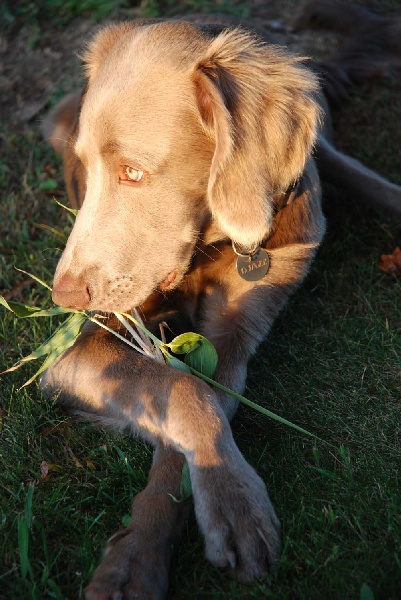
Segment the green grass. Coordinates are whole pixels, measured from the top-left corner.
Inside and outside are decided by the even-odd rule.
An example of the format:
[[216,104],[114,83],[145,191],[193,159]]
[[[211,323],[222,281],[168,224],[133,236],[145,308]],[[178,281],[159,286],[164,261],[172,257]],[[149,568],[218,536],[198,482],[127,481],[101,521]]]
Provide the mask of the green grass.
[[[307,281],[291,300],[251,365],[246,396],[330,441],[333,447],[311,441],[241,406],[233,425],[239,447],[266,482],[283,524],[283,553],[278,572],[265,581],[246,586],[230,581],[203,559],[202,541],[193,518],[186,525],[172,575],[172,597],[176,599],[353,599],[374,600],[397,600],[401,586],[401,517],[400,468],[401,280],[381,273],[376,266],[381,253],[390,253],[401,240],[401,224],[363,209],[333,189],[325,189],[325,207],[329,218],[328,234]],[[36,385],[17,391],[37,366],[30,366],[0,379],[0,598],[7,600],[82,599],[82,590],[99,561],[104,542],[126,520],[132,496],[144,486],[151,461],[151,448],[139,440],[74,421],[41,395]],[[19,127],[3,122],[0,157],[0,293],[14,288],[14,300],[42,304],[46,292],[32,283],[16,288],[27,277],[13,269],[15,265],[50,281],[71,221],[67,213],[50,199],[54,193],[64,202],[60,162],[40,139],[37,123]],[[401,81],[395,78],[372,90],[366,88],[355,94],[338,125],[339,145],[401,184],[398,124],[401,120]],[[19,322],[3,310],[0,315],[1,365],[9,366],[48,336],[55,325],[46,320]],[[58,235],[42,226],[56,228]]]

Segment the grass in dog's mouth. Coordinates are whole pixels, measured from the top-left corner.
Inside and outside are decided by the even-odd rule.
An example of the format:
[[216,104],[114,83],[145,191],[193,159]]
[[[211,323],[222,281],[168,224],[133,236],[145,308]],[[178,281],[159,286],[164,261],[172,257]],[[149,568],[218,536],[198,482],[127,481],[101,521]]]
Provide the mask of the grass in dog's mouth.
[[[306,435],[319,439],[314,434],[259,405],[219,383],[213,379],[217,368],[218,356],[213,344],[203,336],[197,333],[189,332],[179,335],[168,343],[153,335],[145,326],[136,308],[130,313],[112,312],[118,320],[130,334],[131,340],[103,323],[104,316],[98,314],[76,309],[57,306],[47,309],[28,305],[18,302],[7,301],[4,297],[0,295],[0,304],[19,318],[30,318],[53,317],[62,314],[69,314],[66,320],[57,327],[53,334],[31,353],[3,372],[4,373],[15,371],[28,362],[45,357],[44,361],[38,370],[21,387],[29,385],[51,366],[60,355],[73,345],[81,333],[84,324],[88,320],[103,328],[138,352],[151,359],[196,376],[202,379],[211,385],[232,396],[237,400],[259,412]],[[51,291],[50,286],[36,276],[21,270],[24,273]],[[174,355],[183,355],[185,360],[181,360]]]

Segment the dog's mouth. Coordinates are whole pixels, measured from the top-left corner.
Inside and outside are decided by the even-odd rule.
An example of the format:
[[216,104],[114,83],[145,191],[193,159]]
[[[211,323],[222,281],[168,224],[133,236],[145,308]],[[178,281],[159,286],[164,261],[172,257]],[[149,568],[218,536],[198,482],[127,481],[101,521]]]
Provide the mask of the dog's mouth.
[[101,276],[97,269],[92,268],[87,277],[74,275],[67,271],[61,276],[56,273],[52,296],[55,303],[68,308],[112,312],[123,312],[141,305],[156,292],[165,294],[179,286],[188,269],[188,264],[178,266],[172,265],[157,277],[151,277],[149,270],[142,273],[115,273]]
[[170,287],[170,289],[175,286],[173,285],[176,280],[178,275],[177,271],[171,271],[167,276],[160,284],[160,289],[164,291],[167,291]]
[[111,312],[126,312],[145,303],[155,293],[167,293],[177,287],[180,283],[182,276],[177,269],[169,273],[160,283],[153,286],[146,293],[143,289],[143,294],[133,293],[133,289],[124,289],[124,286],[120,279],[108,291],[108,293],[98,296],[96,288],[89,291],[90,299],[89,309]]
[[108,281],[106,286],[99,286],[99,282],[93,280],[86,283],[83,279],[70,276],[67,274],[55,280],[52,296],[55,303],[68,308],[104,311],[109,312],[130,310],[146,301],[148,297],[156,291],[168,292],[178,286],[184,274],[176,269],[169,272],[160,283],[149,287],[147,292],[143,289],[143,294],[135,293],[131,277],[124,275]]
[[87,309],[111,312],[126,312],[144,303],[156,292],[168,293],[171,290],[175,289],[180,283],[184,274],[177,269],[168,273],[166,277],[142,296],[137,294],[133,297],[132,291],[128,284],[128,289],[124,287],[124,278],[118,278],[107,292],[98,296],[96,287],[89,286],[88,290],[89,298],[89,304]]

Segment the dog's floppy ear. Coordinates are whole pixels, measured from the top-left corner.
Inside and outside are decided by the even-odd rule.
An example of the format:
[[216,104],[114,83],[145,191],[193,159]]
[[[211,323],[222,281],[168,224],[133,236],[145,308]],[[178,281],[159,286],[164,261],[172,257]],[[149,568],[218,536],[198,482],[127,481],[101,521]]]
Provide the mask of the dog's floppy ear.
[[193,72],[197,101],[203,125],[216,144],[212,162],[208,190],[208,200],[211,212],[225,234],[241,246],[249,248],[258,244],[269,235],[273,216],[273,197],[275,193],[286,190],[302,172],[315,140],[319,117],[319,109],[315,99],[318,88],[316,77],[301,64],[301,59],[292,57],[280,48],[263,44],[247,33],[238,29],[223,32],[210,42],[203,57],[197,63]]

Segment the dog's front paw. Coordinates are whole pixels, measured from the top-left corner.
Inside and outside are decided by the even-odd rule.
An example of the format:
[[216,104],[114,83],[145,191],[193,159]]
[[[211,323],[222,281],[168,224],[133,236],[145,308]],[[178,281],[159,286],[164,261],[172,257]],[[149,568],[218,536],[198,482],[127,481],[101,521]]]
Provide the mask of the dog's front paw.
[[162,543],[160,548],[157,539],[151,539],[143,540],[136,530],[130,527],[117,533],[108,541],[104,558],[100,565],[95,571],[92,580],[85,590],[85,600],[164,600],[167,594],[168,580],[169,556],[167,556]]
[[242,456],[234,465],[221,467],[198,468],[191,474],[197,520],[205,538],[205,555],[212,563],[243,582],[262,577],[278,562],[281,548],[280,533],[280,524],[263,482]]

